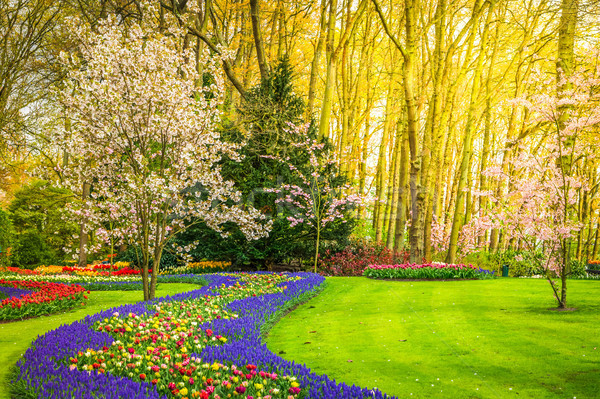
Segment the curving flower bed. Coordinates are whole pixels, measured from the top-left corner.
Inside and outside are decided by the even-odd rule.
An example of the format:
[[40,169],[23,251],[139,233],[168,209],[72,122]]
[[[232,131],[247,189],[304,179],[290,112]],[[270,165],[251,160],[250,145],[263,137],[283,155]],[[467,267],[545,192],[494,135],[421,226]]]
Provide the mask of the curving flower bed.
[[62,311],[68,309],[84,304],[84,300],[87,299],[84,288],[78,285],[70,285],[48,282],[24,281],[0,279],[0,290],[8,297],[0,302],[0,320],[14,320]]
[[414,264],[406,263],[408,264],[386,265],[370,265],[363,271],[363,275],[367,277],[381,279],[412,279],[439,280],[462,279],[485,279],[494,277],[494,272],[470,265],[460,264],[446,264],[440,263]]
[[[121,275],[106,276],[94,275],[68,274],[53,274],[43,275],[36,273],[22,273],[23,269],[15,269],[18,271],[8,270],[0,271],[0,278],[5,278],[13,280],[43,282],[49,282],[65,284],[69,285],[74,284],[80,285],[86,289],[92,291],[133,290],[142,290],[141,276]],[[158,275],[157,283],[185,283],[202,285],[206,285],[207,283],[203,276],[194,274],[184,274],[180,275]],[[33,272],[28,270],[26,272]]]
[[324,278],[311,273],[281,274],[258,273],[254,274],[218,274],[207,276],[211,285],[187,293],[107,310],[49,332],[35,341],[18,364],[18,381],[40,398],[85,398],[89,397],[114,398],[253,398],[382,398],[389,397],[379,391],[350,386],[313,373],[306,367],[283,359],[269,351],[261,339],[261,330],[283,311],[317,292]]

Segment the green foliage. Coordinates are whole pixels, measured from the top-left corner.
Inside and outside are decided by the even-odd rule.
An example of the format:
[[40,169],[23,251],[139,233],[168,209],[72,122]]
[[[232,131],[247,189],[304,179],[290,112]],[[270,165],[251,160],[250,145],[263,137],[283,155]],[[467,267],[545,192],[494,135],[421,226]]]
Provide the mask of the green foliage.
[[[34,233],[36,242],[43,247],[37,249],[38,254],[44,253],[51,258],[41,256],[48,262],[57,261],[65,259],[67,255],[64,249],[73,246],[73,237],[78,234],[78,229],[75,224],[64,219],[65,207],[72,199],[72,193],[68,190],[57,188],[44,181],[36,181],[23,187],[15,193],[15,197],[9,206],[9,213],[19,246],[27,245],[22,238],[25,234]],[[21,254],[21,260],[11,262],[17,265],[28,256]],[[40,240],[44,245],[40,244]]]
[[587,262],[582,260],[572,259],[571,260],[570,264],[569,277],[574,278],[583,278],[587,277],[587,271],[586,273],[587,266]]
[[[284,58],[274,68],[268,79],[249,91],[246,100],[238,110],[241,121],[237,126],[229,121],[223,124],[222,135],[226,140],[243,145],[239,151],[243,158],[240,162],[225,159],[222,165],[222,174],[225,179],[233,181],[242,194],[242,203],[260,210],[274,223],[268,237],[248,242],[235,225],[225,225],[224,230],[230,235],[224,238],[201,221],[176,238],[172,245],[184,246],[198,240],[200,244],[190,252],[195,261],[207,259],[218,261],[230,261],[235,268],[249,266],[264,269],[271,265],[297,259],[307,262],[313,255],[315,234],[302,225],[292,227],[286,218],[295,211],[281,204],[276,204],[277,194],[264,190],[278,187],[283,183],[298,183],[288,166],[278,160],[264,157],[269,156],[286,159],[301,171],[308,167],[309,161],[308,155],[293,145],[307,138],[299,135],[288,124],[300,125],[304,123],[303,116],[305,108],[303,101],[293,90],[293,75],[288,60]],[[345,223],[337,222],[329,224],[321,234],[322,249],[344,247],[355,223],[349,214]],[[326,175],[334,181],[333,187],[339,187],[345,182],[333,166]],[[316,140],[316,132],[309,128],[309,136]],[[331,150],[331,146],[327,143],[322,155]]]
[[4,266],[9,263],[8,253],[8,249],[12,246],[14,238],[14,232],[11,220],[10,219],[8,213],[1,209],[0,210],[0,266]]
[[[113,262],[130,262],[132,267],[142,268],[143,257],[141,249],[137,246],[131,245],[125,251],[118,253]],[[179,266],[181,266],[183,261],[173,253],[167,251],[163,251],[159,267],[159,272],[164,272]],[[149,266],[151,266],[152,259],[151,258]]]
[[46,242],[43,235],[35,231],[29,231],[20,235],[19,239],[14,249],[11,259],[13,266],[31,269],[44,264],[51,264],[56,258],[56,253],[49,246]]
[[509,276],[514,277],[530,277],[536,275],[544,275],[543,262],[544,258],[542,252],[537,252],[533,253],[528,251],[524,251],[511,249],[506,249],[508,250],[498,252],[490,256],[491,261],[496,265],[495,269],[498,275],[501,271],[503,265],[508,265],[509,269]]

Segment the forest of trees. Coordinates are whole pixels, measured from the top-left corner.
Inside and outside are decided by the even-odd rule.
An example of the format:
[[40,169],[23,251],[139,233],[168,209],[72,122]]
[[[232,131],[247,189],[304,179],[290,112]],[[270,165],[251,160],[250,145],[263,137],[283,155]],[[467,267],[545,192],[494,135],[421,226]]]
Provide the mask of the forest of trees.
[[[34,175],[49,181],[60,179],[59,166],[68,164],[69,154],[58,151],[48,132],[58,123],[66,123],[56,92],[64,87],[65,66],[58,54],[72,51],[77,45],[67,26],[81,20],[93,27],[111,16],[124,28],[140,21],[167,35],[172,24],[186,30],[184,47],[197,54],[207,50],[222,57],[221,67],[225,75],[223,116],[233,124],[247,125],[248,101],[257,101],[253,88],[266,81],[283,58],[292,66],[294,94],[304,101],[303,121],[312,121],[315,134],[332,142],[340,173],[350,184],[350,192],[372,199],[357,210],[360,221],[353,233],[371,238],[398,252],[409,248],[412,263],[437,257],[452,263],[467,252],[477,249],[492,252],[509,248],[524,249],[554,239],[564,259],[597,259],[600,245],[598,232],[600,168],[598,153],[600,30],[600,6],[595,0],[248,0],[0,0],[0,200],[6,206],[14,197],[14,193]],[[89,185],[84,183],[76,197],[89,196]],[[557,239],[550,234],[569,230]]]

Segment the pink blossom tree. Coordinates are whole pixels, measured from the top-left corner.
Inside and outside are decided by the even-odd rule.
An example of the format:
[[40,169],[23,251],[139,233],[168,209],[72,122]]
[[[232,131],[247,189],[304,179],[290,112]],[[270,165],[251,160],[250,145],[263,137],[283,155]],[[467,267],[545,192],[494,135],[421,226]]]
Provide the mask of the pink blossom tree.
[[[154,298],[159,265],[163,250],[174,235],[186,229],[195,221],[203,221],[218,232],[226,221],[237,224],[248,240],[268,235],[269,224],[261,213],[252,207],[237,205],[240,195],[231,182],[223,180],[218,164],[224,156],[238,160],[237,147],[222,141],[216,127],[220,117],[219,107],[222,103],[223,81],[217,64],[219,60],[207,54],[200,54],[201,69],[196,66],[196,57],[184,48],[184,32],[174,28],[162,33],[150,27],[131,25],[125,30],[109,17],[92,31],[86,24],[73,22],[73,33],[80,44],[78,54],[63,55],[65,64],[69,67],[68,78],[58,96],[70,122],[70,129],[57,130],[54,134],[56,145],[73,155],[69,165],[62,170],[64,185],[76,191],[85,181],[92,185],[90,197],[71,209],[72,215],[86,222],[87,231],[95,230],[95,237],[108,241],[116,237],[118,242],[139,245],[142,255],[141,264],[145,299]],[[202,86],[199,70],[210,75],[215,83]],[[192,248],[178,248],[182,253]]]
[[365,201],[361,196],[354,194],[347,194],[350,190],[349,186],[334,183],[337,162],[324,151],[325,144],[309,137],[308,132],[308,125],[296,126],[289,123],[289,128],[294,130],[293,135],[307,138],[293,145],[305,152],[309,160],[307,168],[300,169],[291,163],[289,158],[283,159],[273,156],[263,156],[267,158],[277,159],[286,164],[297,179],[297,183],[282,184],[279,188],[267,189],[266,191],[281,194],[276,203],[285,205],[293,212],[287,218],[291,226],[303,225],[315,235],[314,273],[316,273],[322,231],[331,223],[338,221],[345,223],[348,216],[348,211],[361,204]]
[[[545,255],[542,264],[559,308],[565,308],[567,303],[567,278],[570,273],[571,238],[583,227],[578,220],[576,207],[578,196],[588,189],[588,184],[574,172],[578,163],[593,155],[584,140],[586,134],[597,129],[600,122],[600,94],[596,89],[600,83],[598,67],[582,73],[575,73],[568,78],[568,84],[559,85],[562,89],[554,94],[545,94],[554,82],[538,78],[532,83],[538,86],[538,93],[526,99],[518,99],[514,101],[527,108],[531,116],[531,123],[540,126],[539,135],[527,139],[531,141],[537,139],[536,152],[529,151],[525,143],[519,143],[519,155],[512,161],[514,173],[507,174],[498,166],[489,168],[485,173],[491,178],[499,180],[509,191],[499,198],[491,191],[477,194],[488,196],[493,206],[487,213],[473,222],[485,228],[501,228],[508,238],[518,238],[530,252],[540,251]],[[560,279],[560,286],[556,283],[555,278]]]

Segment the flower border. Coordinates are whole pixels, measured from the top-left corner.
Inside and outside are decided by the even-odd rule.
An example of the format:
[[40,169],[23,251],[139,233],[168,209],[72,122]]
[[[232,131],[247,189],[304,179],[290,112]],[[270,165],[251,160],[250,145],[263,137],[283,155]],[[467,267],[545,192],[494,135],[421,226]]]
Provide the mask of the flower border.
[[[89,348],[98,349],[112,344],[113,338],[108,334],[91,330],[95,322],[111,316],[115,311],[126,315],[130,312],[140,314],[149,312],[147,306],[165,301],[192,299],[215,294],[209,290],[214,287],[234,285],[238,279],[230,274],[213,274],[204,276],[210,284],[199,289],[180,294],[105,310],[68,325],[64,325],[47,333],[34,341],[17,365],[18,371],[17,382],[21,382],[42,398],[87,398],[92,391],[97,397],[112,398],[163,398],[150,383],[138,382],[108,374],[98,374],[77,370],[72,370],[62,361],[78,351]],[[325,280],[322,276],[311,273],[289,273],[290,277],[301,277],[297,280],[285,283],[287,288],[283,293],[262,295],[235,301],[228,305],[228,310],[239,313],[239,318],[229,320],[219,319],[208,322],[202,328],[211,328],[215,333],[232,338],[225,345],[205,347],[199,355],[205,362],[219,361],[240,364],[252,363],[263,369],[268,369],[277,373],[296,376],[301,386],[306,387],[304,394],[310,398],[394,398],[376,389],[361,388],[337,382],[324,375],[318,375],[305,366],[284,359],[271,352],[262,340],[262,328],[282,310],[316,292]]]

